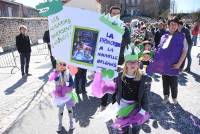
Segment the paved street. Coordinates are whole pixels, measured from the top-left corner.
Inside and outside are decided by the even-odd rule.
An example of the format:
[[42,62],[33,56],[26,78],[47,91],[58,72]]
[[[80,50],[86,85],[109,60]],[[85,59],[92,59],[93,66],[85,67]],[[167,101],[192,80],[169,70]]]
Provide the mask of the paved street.
[[[42,55],[38,56],[32,56],[31,58],[30,69],[30,73],[34,75],[26,79],[22,79],[20,71],[16,68],[12,71],[16,74],[10,74],[12,68],[1,68],[0,71],[0,123],[0,133],[2,133],[5,129],[9,128],[12,124],[24,115],[29,108],[30,110],[32,106],[42,98],[41,91],[46,83],[47,79],[50,69],[50,65],[48,57],[45,55]],[[17,55],[17,65],[19,68],[19,58]]]
[[[26,80],[22,80],[19,71],[15,75],[5,74],[6,70],[0,73],[4,73],[4,80],[1,76],[0,85],[0,133],[7,128],[4,134],[56,134],[57,122],[57,108],[52,104],[50,96],[48,94],[51,90],[54,84],[46,82],[49,74],[50,68],[49,60],[45,60],[45,56],[35,56],[32,58],[30,70],[33,75]],[[200,96],[200,65],[198,65],[197,53],[200,52],[200,46],[196,47],[193,47],[192,53],[193,61],[190,75],[187,73],[182,73],[179,79],[179,92],[178,97],[179,105],[175,106],[171,104],[165,105],[161,103],[163,97],[162,94],[162,85],[161,78],[158,74],[154,77],[150,96],[150,107],[151,117],[150,121],[142,126],[141,134],[147,133],[154,134],[200,134],[200,128],[196,126],[200,124],[200,108],[199,104]],[[97,110],[100,104],[100,100],[91,96],[90,86],[87,87],[88,94],[84,96],[80,95],[81,102],[77,104],[74,110],[74,114],[76,123],[74,131],[68,132],[68,119],[65,111],[64,128],[63,134],[108,134],[110,130],[110,126],[105,124],[103,118],[99,118]]]

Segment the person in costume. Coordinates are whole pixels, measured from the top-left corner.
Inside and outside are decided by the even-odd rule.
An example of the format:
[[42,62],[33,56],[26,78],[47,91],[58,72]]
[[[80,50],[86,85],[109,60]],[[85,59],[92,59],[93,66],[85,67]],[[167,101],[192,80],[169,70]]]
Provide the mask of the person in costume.
[[169,20],[168,24],[169,28],[169,33],[166,34],[162,36],[160,43],[154,57],[153,61],[149,65],[147,69],[147,73],[149,74],[154,73],[158,73],[162,75],[163,85],[163,89],[164,99],[163,103],[165,104],[169,102],[170,89],[171,89],[172,99],[173,99],[173,103],[176,104],[178,103],[177,99],[178,91],[178,76],[180,73],[180,68],[185,59],[187,54],[188,46],[187,41],[184,34],[178,31],[178,27],[179,21],[177,18],[172,18],[174,19]]
[[151,78],[143,73],[139,68],[139,64],[138,55],[133,55],[129,54],[125,56],[125,65],[123,70],[116,79],[117,86],[116,95],[116,100],[118,104],[119,108],[118,112],[117,113],[117,118],[114,122],[112,127],[122,130],[123,134],[128,134],[128,132],[131,125],[132,127],[132,134],[138,134],[140,130],[140,126],[149,119],[149,108],[148,104],[149,102],[148,98],[150,89],[149,90],[151,83]]
[[135,40],[134,44],[140,51],[144,51],[144,47],[142,43],[142,39],[141,41],[139,38]]
[[58,127],[58,131],[61,131],[62,129],[62,123],[64,108],[66,106],[68,111],[69,121],[69,127],[70,129],[74,129],[73,112],[73,108],[77,102],[77,96],[73,91],[72,93],[73,85],[74,85],[72,77],[69,71],[70,70],[65,67],[67,66],[66,63],[62,62],[57,62],[56,69],[50,74],[49,81],[54,81],[55,83],[55,88],[52,93],[53,101],[58,108],[58,122],[59,120]]
[[[154,52],[152,48],[153,48],[153,44],[149,41],[147,40],[143,42],[143,50],[141,50],[141,51],[138,55],[140,59],[143,55],[143,52],[146,51],[150,51],[150,55],[153,60],[154,54]],[[141,47],[141,49],[142,49],[142,48]]]
[[140,63],[140,68],[145,72],[146,72],[146,68],[147,68],[151,61],[151,52],[147,50],[146,49],[143,53],[143,55],[140,59],[141,65]]

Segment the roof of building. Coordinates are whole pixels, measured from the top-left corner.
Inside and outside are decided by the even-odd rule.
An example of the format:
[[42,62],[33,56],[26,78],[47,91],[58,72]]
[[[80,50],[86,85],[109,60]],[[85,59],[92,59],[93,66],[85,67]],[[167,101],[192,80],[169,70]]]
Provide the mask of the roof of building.
[[11,4],[21,6],[19,5],[23,5],[23,6],[28,8],[31,9],[38,10],[32,7],[28,6],[27,6],[21,3],[16,2],[9,0],[1,0],[0,2],[3,2]]

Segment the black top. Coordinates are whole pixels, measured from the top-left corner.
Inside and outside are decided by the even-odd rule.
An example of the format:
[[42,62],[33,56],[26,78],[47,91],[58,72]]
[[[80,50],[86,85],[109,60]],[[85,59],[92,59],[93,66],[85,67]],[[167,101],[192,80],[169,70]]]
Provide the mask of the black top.
[[142,63],[142,65],[149,65],[150,61],[141,61]]
[[166,32],[166,30],[164,29],[159,29],[155,34],[154,40],[155,44],[155,48],[157,48],[160,43],[161,38]]
[[138,101],[138,95],[140,83],[140,81],[135,81],[134,78],[125,77],[125,79],[126,80],[122,81],[122,98],[129,101],[135,100],[133,101]]
[[30,53],[31,51],[31,47],[30,40],[28,35],[20,34],[17,36],[16,37],[16,46],[19,53]]
[[43,38],[43,41],[46,43],[50,43],[50,41],[49,30],[45,31]]
[[118,65],[123,65],[124,63],[124,51],[127,46],[128,48],[128,44],[130,44],[131,40],[130,36],[130,32],[127,27],[126,25],[125,27],[125,31],[122,37],[122,43],[121,44],[119,58]]
[[[149,94],[148,96],[150,90],[152,78],[147,75],[143,74],[141,79],[140,82],[138,92],[138,97],[137,95],[139,108],[142,108],[147,111],[149,110],[149,105],[148,107],[149,103],[147,102],[149,102],[148,98]],[[113,103],[116,101],[117,101],[118,104],[120,104],[120,100],[122,99],[122,90],[125,90],[122,88],[123,84],[122,84],[123,82],[121,78],[122,76],[122,75],[121,71],[116,79],[116,81],[117,87],[116,92],[113,96],[114,100],[113,98]],[[132,82],[135,83],[135,81]],[[116,99],[115,101],[114,99]]]

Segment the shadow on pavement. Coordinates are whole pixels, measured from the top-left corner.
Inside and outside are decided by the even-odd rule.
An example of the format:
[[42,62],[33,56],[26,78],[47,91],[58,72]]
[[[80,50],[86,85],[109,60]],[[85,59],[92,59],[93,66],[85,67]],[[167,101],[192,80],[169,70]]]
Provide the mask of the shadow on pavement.
[[[153,120],[152,127],[156,129],[159,127],[161,127],[167,130],[172,129],[183,134],[195,134],[200,133],[200,128],[199,128],[194,124],[200,124],[200,119],[192,114],[192,113],[185,111],[179,104],[175,105],[171,104],[167,104],[165,105],[161,103],[162,99],[158,94],[152,93],[151,92],[150,101],[150,111],[151,119]],[[144,124],[142,128],[146,133],[151,133],[151,131],[150,124]],[[191,117],[194,119],[195,123],[192,121]]]
[[83,96],[83,100],[81,101],[77,104],[76,105],[74,109],[74,117],[77,123],[78,121],[81,128],[82,127],[87,127],[90,123],[90,119],[94,118],[92,116],[96,113],[97,109],[99,106],[99,101],[96,97],[88,96],[86,95],[88,94],[82,94]]
[[14,84],[10,87],[8,88],[4,91],[5,95],[9,95],[15,92],[16,89],[21,86],[27,81],[27,77],[23,77],[25,78],[22,78],[19,80]]
[[[35,93],[31,99],[26,105],[23,109],[17,116],[13,122],[10,126],[11,127],[7,129],[3,134],[5,134],[9,133],[10,129],[11,131],[13,127],[14,129],[14,127],[18,122],[18,126],[21,126],[22,120],[20,122],[20,120],[22,116],[27,110],[29,108],[36,98],[36,97],[39,98],[42,96],[42,89],[43,91],[45,84],[46,86],[47,80],[45,81],[44,79],[44,82],[41,86]],[[49,72],[50,73],[51,70],[42,76],[40,77],[42,78],[46,78],[46,76]]]
[[153,77],[154,81],[159,82],[160,80],[160,78],[161,76],[157,74],[153,74],[152,79]]
[[49,71],[42,76],[38,77],[39,79],[44,81],[48,81],[48,78],[50,74],[53,70],[54,69],[50,69]]
[[186,86],[188,84],[186,84],[188,81],[187,74],[185,73],[181,73],[178,77],[178,83],[182,86]]
[[195,80],[195,81],[200,83],[200,75],[197,74],[193,72],[188,73],[191,74]]

